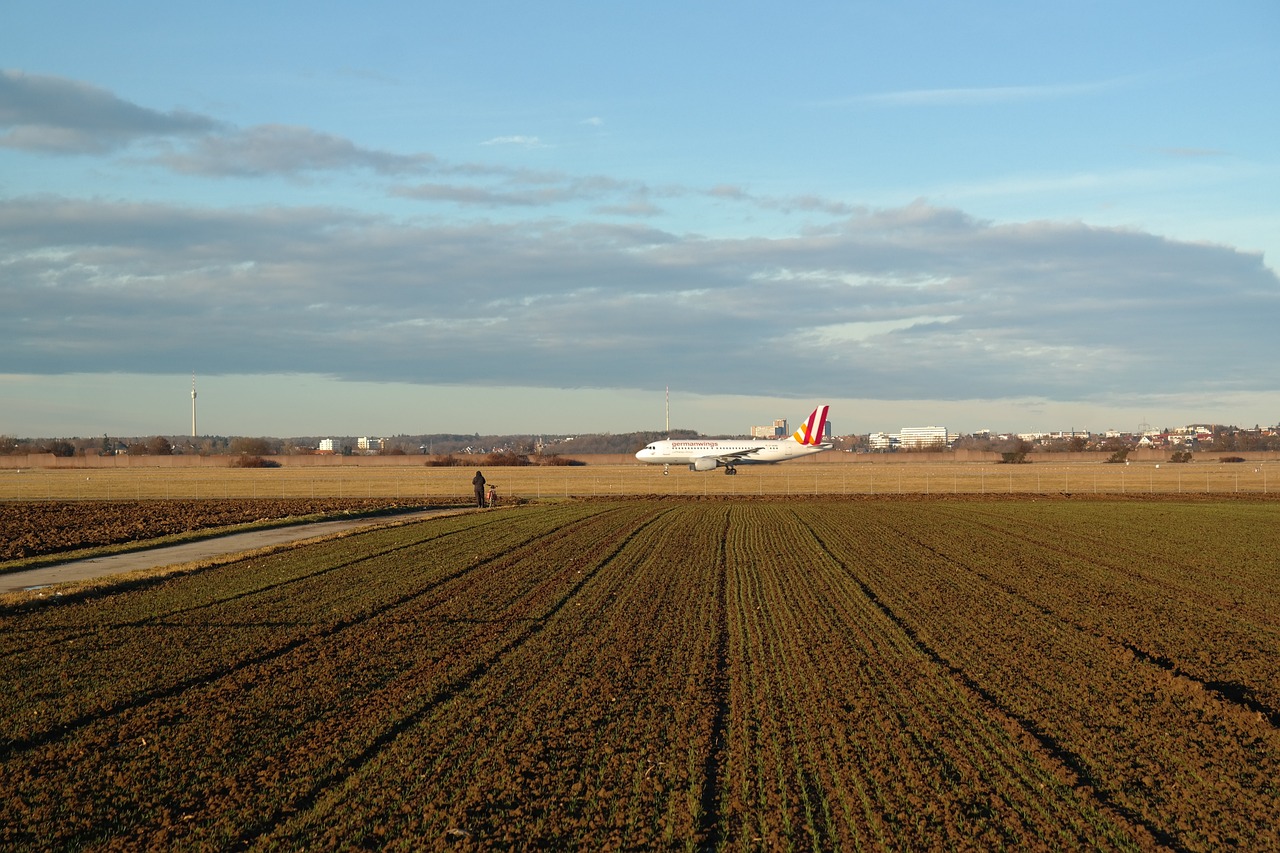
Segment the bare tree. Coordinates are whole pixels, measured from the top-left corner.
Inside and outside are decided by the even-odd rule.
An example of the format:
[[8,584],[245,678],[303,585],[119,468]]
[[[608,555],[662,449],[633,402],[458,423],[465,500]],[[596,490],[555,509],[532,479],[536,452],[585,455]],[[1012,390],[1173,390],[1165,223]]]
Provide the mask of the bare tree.
[[271,455],[273,451],[270,442],[263,438],[238,437],[232,439],[229,446],[229,451],[234,454],[253,456]]
[[146,442],[147,451],[149,455],[165,456],[172,455],[173,449],[171,444],[168,439],[162,436],[155,436]]

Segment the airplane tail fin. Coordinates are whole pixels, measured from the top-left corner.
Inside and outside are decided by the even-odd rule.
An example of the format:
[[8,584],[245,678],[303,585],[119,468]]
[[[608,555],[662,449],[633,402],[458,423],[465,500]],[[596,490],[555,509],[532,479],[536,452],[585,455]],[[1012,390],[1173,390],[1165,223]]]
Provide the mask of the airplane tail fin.
[[805,423],[793,433],[792,437],[797,443],[807,446],[819,446],[823,444],[825,429],[829,406],[825,405],[820,405],[809,415]]

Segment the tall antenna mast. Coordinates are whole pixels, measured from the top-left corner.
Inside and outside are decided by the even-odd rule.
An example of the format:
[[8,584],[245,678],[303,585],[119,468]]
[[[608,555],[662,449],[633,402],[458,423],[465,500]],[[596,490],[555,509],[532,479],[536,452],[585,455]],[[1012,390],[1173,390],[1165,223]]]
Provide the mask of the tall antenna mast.
[[666,388],[665,400],[666,398],[666,431],[670,437],[670,416],[669,393],[669,384]]
[[197,397],[196,384],[196,378],[193,370],[192,378],[191,401],[192,401],[191,418],[191,432],[192,438],[197,438],[197,422],[196,401]]

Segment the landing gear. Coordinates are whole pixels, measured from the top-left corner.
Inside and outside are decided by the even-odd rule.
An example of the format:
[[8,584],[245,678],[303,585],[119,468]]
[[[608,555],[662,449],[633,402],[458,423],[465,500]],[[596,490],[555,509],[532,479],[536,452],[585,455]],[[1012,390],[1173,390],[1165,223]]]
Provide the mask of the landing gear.
[[669,464],[664,464],[663,471],[663,475],[665,476],[669,475]]
[[736,475],[737,471],[735,466],[729,465],[725,465],[725,475]]

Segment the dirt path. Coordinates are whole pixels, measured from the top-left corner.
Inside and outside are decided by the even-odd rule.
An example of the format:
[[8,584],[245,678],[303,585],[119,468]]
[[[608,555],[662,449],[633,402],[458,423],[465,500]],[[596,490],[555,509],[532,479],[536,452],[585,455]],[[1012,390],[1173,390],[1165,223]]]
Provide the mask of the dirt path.
[[19,572],[0,574],[0,594],[35,590],[57,584],[86,581],[111,575],[195,562],[323,537],[359,528],[370,528],[467,511],[454,508],[417,511],[380,517],[316,522],[225,535],[193,542],[126,553],[72,561]]

